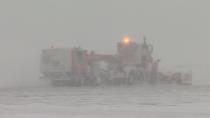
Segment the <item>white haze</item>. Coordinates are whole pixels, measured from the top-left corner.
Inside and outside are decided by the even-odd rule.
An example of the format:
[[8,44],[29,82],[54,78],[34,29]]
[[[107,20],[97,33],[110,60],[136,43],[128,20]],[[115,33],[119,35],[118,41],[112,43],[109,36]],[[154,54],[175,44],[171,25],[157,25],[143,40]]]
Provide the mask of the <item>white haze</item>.
[[100,53],[115,53],[116,42],[125,35],[129,35],[141,41],[143,33],[147,36],[149,42],[154,43],[156,56],[161,59],[162,66],[167,68],[174,67],[174,65],[186,65],[187,68],[191,67],[196,70],[194,79],[195,84],[199,83],[204,84],[209,84],[209,77],[210,53],[208,53],[210,41],[210,23],[209,6],[210,2],[206,0],[198,1],[200,0],[0,0],[0,53],[1,57],[0,62],[0,87],[17,86],[25,86],[40,85],[39,78],[39,69],[40,51],[44,48],[48,48],[52,46],[57,47],[67,47],[80,46],[89,49],[93,49]]

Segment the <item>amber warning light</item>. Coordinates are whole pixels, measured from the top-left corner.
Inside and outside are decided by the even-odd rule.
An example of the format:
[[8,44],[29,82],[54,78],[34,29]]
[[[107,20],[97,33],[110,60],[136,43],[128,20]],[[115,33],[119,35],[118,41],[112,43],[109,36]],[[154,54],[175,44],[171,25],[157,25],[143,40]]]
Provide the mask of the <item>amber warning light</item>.
[[132,41],[130,37],[126,36],[125,36],[122,41],[123,44],[127,45],[131,43]]

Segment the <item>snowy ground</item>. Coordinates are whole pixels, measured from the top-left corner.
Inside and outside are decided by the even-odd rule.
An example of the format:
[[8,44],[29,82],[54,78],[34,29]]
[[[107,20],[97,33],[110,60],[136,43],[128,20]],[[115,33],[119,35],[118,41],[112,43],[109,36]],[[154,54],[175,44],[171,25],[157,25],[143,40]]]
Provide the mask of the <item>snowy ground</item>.
[[210,118],[210,87],[204,86],[206,87],[196,86],[191,87],[163,86],[157,86],[153,87],[149,86],[143,86],[141,87],[86,87],[78,88],[66,87],[50,88],[52,87],[44,88],[32,88],[0,89],[0,118],[100,118],[98,117],[105,118]]

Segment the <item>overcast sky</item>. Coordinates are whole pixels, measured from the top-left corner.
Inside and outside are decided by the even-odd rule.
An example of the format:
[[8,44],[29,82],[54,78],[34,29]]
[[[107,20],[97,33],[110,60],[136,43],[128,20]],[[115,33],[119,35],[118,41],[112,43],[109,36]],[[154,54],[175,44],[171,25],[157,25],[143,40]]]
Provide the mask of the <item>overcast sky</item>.
[[39,75],[39,66],[40,50],[51,46],[58,47],[67,47],[80,46],[89,49],[93,49],[100,53],[115,53],[116,44],[124,35],[129,35],[137,41],[141,41],[144,33],[147,37],[148,41],[154,44],[155,50],[155,56],[162,59],[161,64],[165,66],[168,65],[184,64],[191,65],[197,65],[210,64],[210,55],[209,51],[210,39],[210,10],[209,6],[210,2],[207,0],[0,0],[0,52],[1,56],[0,63],[0,74],[1,83],[5,82],[8,83],[15,80],[15,82],[21,83],[23,79],[14,79],[17,78],[23,78],[29,80],[32,78],[37,78]]

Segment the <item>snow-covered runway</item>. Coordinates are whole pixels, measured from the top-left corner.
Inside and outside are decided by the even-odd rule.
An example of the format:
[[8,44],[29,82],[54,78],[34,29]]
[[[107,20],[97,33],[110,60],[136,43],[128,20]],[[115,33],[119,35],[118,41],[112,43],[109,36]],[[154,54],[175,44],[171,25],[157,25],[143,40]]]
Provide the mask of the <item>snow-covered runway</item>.
[[51,88],[53,87],[37,88],[26,88],[4,89],[0,90],[0,117],[3,118],[72,118],[100,118],[98,117],[107,118],[151,118],[210,118],[210,87],[192,86],[194,87],[160,86],[153,87],[149,86],[143,86],[141,87],[83,87],[79,88],[65,87]]

